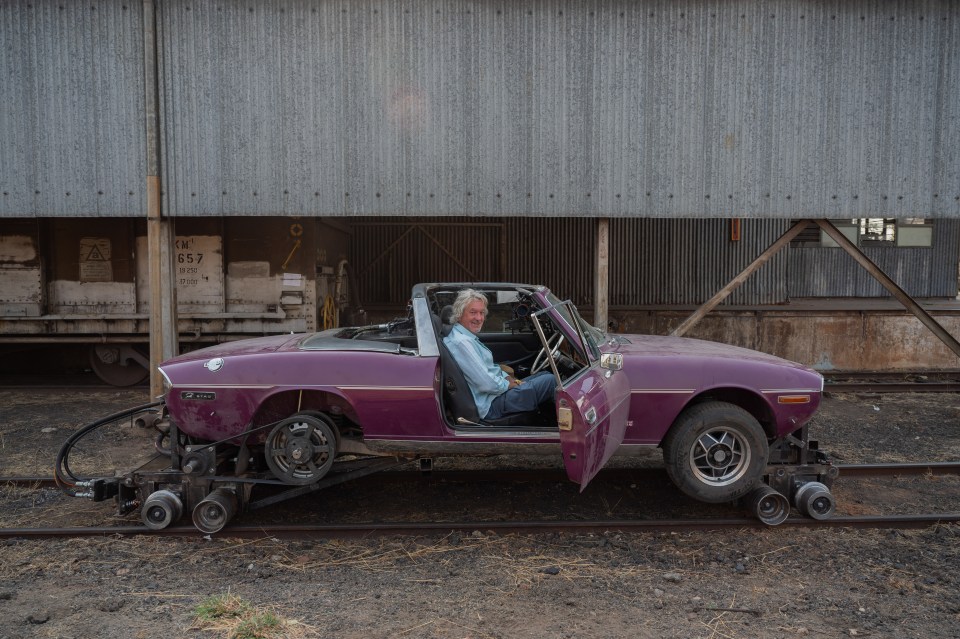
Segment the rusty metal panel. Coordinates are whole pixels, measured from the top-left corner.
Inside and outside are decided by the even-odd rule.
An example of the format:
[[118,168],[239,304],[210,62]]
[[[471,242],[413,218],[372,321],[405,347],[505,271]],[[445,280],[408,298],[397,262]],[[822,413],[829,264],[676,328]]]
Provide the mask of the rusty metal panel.
[[44,301],[43,271],[39,245],[39,232],[37,220],[9,220],[0,225],[0,316],[15,317],[34,317],[42,314]]
[[[925,248],[908,248],[889,246],[862,247],[863,252],[902,288],[913,297],[946,297],[953,298],[957,296],[958,261],[960,257],[960,222],[953,220],[935,220],[933,232],[933,246]],[[889,292],[840,248],[803,247],[790,247],[789,291],[790,297],[890,297]]]
[[176,215],[416,215],[691,218],[924,216],[960,217],[960,4],[953,2],[796,2],[792,0],[649,0],[627,3],[573,0],[514,3],[377,0],[251,0],[246,3],[166,0],[158,4],[162,62],[162,111],[166,210]]
[[135,313],[137,309],[136,296],[136,264],[133,256],[135,243],[130,222],[104,219],[60,219],[51,220],[47,226],[49,245],[44,248],[44,259],[48,261],[47,274],[48,312],[56,314],[76,314],[93,313],[111,315]]
[[4,132],[0,149],[0,217],[67,216],[135,216],[144,212],[144,169],[142,3],[103,0],[76,2],[47,0],[10,0],[0,3],[0,79],[0,129]]
[[[611,307],[662,305],[698,305],[711,297],[739,273],[787,230],[789,223],[784,220],[742,220],[735,240],[734,220],[685,220],[617,219],[611,222]],[[777,304],[786,301],[787,251],[783,251],[750,277],[724,301],[725,305]]]

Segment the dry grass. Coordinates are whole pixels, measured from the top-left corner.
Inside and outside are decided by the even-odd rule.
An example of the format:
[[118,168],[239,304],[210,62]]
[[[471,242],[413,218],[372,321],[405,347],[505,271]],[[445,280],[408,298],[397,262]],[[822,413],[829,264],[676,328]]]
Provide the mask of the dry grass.
[[296,620],[285,618],[273,608],[254,606],[235,594],[228,592],[224,594],[211,596],[194,608],[194,622],[190,629],[212,632],[218,637],[229,639],[303,639],[310,637],[319,636],[314,628]]

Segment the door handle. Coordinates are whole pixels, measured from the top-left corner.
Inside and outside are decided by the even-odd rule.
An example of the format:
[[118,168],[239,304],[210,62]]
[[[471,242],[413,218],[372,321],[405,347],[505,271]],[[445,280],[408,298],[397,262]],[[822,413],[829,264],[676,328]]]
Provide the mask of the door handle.
[[592,425],[597,421],[597,416],[595,408],[591,407],[586,412],[584,416],[587,423]]

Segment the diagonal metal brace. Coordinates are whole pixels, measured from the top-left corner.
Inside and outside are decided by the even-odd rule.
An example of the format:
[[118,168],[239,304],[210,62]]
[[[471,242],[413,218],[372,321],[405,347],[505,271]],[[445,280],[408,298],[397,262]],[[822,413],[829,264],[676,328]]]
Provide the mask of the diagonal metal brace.
[[797,222],[733,279],[671,332],[671,336],[682,336],[727,297],[756,271],[765,264],[805,228],[809,225],[811,220],[804,219]]
[[909,295],[901,288],[874,263],[854,244],[841,233],[830,221],[823,219],[815,219],[815,223],[877,280],[899,301],[909,310],[949,348],[960,358],[960,342],[955,338]]

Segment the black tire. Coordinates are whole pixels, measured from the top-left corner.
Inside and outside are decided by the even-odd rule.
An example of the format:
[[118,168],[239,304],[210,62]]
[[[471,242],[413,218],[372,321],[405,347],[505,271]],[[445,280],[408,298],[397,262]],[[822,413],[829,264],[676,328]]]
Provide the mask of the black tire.
[[336,441],[337,449],[339,452],[341,440],[341,433],[331,418],[325,412],[314,410],[301,410],[293,416],[301,415],[305,415],[313,417],[328,424],[331,428],[333,430]]
[[311,485],[321,480],[332,467],[337,453],[336,427],[326,418],[322,419],[301,413],[290,417],[278,423],[267,437],[263,447],[266,463],[275,476],[285,483],[295,485]]
[[746,494],[758,485],[767,465],[769,449],[764,430],[753,416],[740,407],[723,402],[708,402],[691,406],[679,416],[662,443],[664,461],[669,477],[680,490],[689,496],[704,502],[717,503],[732,501]]

